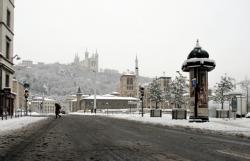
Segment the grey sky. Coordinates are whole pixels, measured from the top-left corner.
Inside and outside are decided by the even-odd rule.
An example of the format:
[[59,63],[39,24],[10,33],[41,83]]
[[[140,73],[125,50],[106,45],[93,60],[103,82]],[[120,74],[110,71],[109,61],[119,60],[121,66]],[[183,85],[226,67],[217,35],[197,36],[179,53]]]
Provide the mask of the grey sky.
[[215,60],[217,65],[215,70],[209,73],[209,80],[210,86],[219,80],[221,75],[225,73],[236,78],[238,80],[242,79],[246,76],[250,77],[250,58],[250,0],[70,0],[17,0],[15,11],[15,53],[19,54],[23,59],[27,59],[49,63],[52,62],[69,63],[73,61],[75,53],[78,52],[82,60],[84,56],[84,52],[87,47],[90,52],[98,50],[100,58],[100,68],[114,68],[121,72],[129,69],[134,71],[134,60],[137,53],[139,60],[140,75],[153,77],[160,76],[165,71],[167,76],[174,76],[176,71],[180,69],[183,62],[195,45],[196,39],[199,38],[201,47],[209,52],[211,58]]

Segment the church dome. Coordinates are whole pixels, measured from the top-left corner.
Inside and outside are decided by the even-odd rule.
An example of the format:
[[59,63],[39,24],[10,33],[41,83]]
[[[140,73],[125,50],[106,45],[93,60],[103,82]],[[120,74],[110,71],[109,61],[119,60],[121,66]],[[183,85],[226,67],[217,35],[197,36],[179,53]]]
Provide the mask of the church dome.
[[195,47],[190,53],[191,54],[189,54],[187,59],[196,58],[209,58],[209,56],[208,52],[202,49],[199,44],[199,40],[197,40],[197,43]]
[[215,68],[216,64],[214,60],[210,59],[209,60],[209,55],[207,51],[203,50],[202,49],[199,45],[199,41],[197,39],[197,43],[196,46],[190,53],[187,58],[187,60],[185,60],[182,66],[182,70],[185,72],[189,72],[191,70],[195,68],[200,68],[207,71],[211,71]]

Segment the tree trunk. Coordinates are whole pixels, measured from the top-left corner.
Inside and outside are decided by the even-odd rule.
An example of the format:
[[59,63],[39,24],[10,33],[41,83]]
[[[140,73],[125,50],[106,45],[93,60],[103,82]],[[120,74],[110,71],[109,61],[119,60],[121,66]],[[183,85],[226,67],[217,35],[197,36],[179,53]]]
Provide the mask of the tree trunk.
[[158,103],[156,100],[156,109],[158,109],[157,105]]

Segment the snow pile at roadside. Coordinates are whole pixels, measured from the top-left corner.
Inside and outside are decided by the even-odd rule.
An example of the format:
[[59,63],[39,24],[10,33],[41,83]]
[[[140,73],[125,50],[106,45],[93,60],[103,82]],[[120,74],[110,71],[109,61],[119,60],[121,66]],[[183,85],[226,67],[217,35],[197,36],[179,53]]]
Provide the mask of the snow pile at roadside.
[[163,117],[150,117],[149,114],[144,115],[144,117],[141,117],[141,115],[117,114],[113,114],[115,115],[105,115],[109,117],[120,118],[130,120],[138,121],[146,123],[158,124],[168,126],[177,126],[194,128],[201,129],[223,132],[231,134],[244,135],[250,137],[250,119],[248,118],[237,118],[236,120],[232,119],[230,119],[210,118],[210,122],[199,123],[193,122],[191,123],[187,120],[172,120],[172,116],[169,114],[164,114]]
[[48,117],[35,117],[25,116],[27,117],[11,118],[13,119],[9,118],[7,119],[9,120],[0,120],[0,135],[8,133],[14,130],[20,129],[27,126],[27,125],[43,120],[47,118]]

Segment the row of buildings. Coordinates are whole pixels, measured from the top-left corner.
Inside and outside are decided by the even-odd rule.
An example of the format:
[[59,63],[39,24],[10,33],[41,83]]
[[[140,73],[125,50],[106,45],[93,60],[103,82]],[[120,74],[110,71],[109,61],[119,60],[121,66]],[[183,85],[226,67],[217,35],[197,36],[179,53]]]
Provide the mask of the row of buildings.
[[[135,110],[139,110],[138,104],[140,101],[139,97],[137,96],[136,75],[134,74],[129,73],[125,73],[121,76],[120,81],[120,92],[114,92],[110,94],[102,95],[97,95],[96,98],[96,109],[100,110],[113,109],[124,109],[131,110],[131,108],[134,112]],[[94,105],[94,95],[84,95],[79,88],[75,96],[71,96],[68,100],[69,104],[69,111],[75,112],[80,110],[84,111],[88,111],[93,109]],[[144,105],[145,108],[155,108],[155,102],[151,101],[151,99],[149,99],[149,90],[148,86],[145,86]],[[171,80],[171,77],[161,77],[156,80],[159,83],[162,90],[166,90],[168,87]],[[165,109],[172,107],[170,103],[171,102],[167,102],[163,101],[158,104],[158,108]]]
[[13,111],[15,96],[12,89],[13,85],[12,81],[13,79],[14,70],[13,65],[13,60],[17,57],[13,53],[14,31],[14,10],[15,6],[14,4],[14,0],[1,0],[0,3],[0,88],[1,92],[0,101],[0,114],[2,117],[4,113],[13,113]]
[[[0,117],[7,116],[13,116],[15,112],[19,110],[23,111],[29,106],[28,101],[24,96],[28,94],[24,83],[19,82],[13,78],[15,73],[13,60],[19,57],[13,53],[14,31],[14,10],[15,6],[14,4],[14,0],[1,0],[0,3]],[[43,100],[46,104],[44,109],[48,111],[53,111],[51,100]],[[23,61],[23,65],[28,66],[32,66],[32,61]],[[35,104],[35,100],[33,100],[32,104]],[[28,109],[31,110],[33,109]]]
[[[123,73],[120,77],[119,83],[119,87],[117,91],[110,94],[102,95],[97,95],[96,98],[96,108],[100,110],[108,108],[111,109],[134,109],[138,110],[139,107],[140,109],[140,101],[139,96],[140,98],[139,88],[140,84],[139,83],[139,74],[138,59],[136,55],[135,64],[135,71],[128,71]],[[69,106],[69,111],[73,111],[73,112],[81,110],[86,111],[93,109],[94,105],[94,95],[85,95],[82,93],[80,87],[77,92],[75,96],[71,96],[68,98]],[[155,108],[155,103],[149,99],[149,88],[150,82],[147,84],[142,84],[145,88],[144,102],[144,107],[149,108]],[[170,77],[163,76],[156,79],[157,83],[159,83],[161,91],[165,91],[169,88],[171,80],[171,77]],[[167,108],[171,107],[169,102],[162,102],[158,104],[159,109],[160,108]]]

